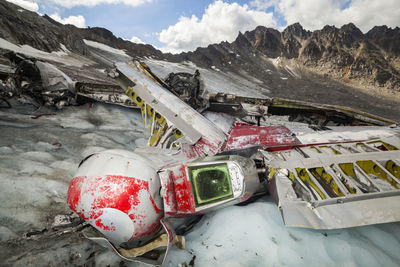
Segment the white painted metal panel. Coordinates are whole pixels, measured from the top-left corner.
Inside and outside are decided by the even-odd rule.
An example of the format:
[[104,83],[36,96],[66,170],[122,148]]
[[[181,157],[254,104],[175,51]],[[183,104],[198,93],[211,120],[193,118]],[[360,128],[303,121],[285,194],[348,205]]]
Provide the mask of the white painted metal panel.
[[176,96],[158,84],[144,73],[138,65],[140,63],[129,62],[131,63],[116,63],[117,70],[135,84],[133,87],[136,93],[148,104],[155,110],[166,118],[170,123],[183,132],[186,139],[190,144],[195,144],[199,139],[203,137],[213,144],[217,144],[219,145],[225,141],[225,135],[218,127]]

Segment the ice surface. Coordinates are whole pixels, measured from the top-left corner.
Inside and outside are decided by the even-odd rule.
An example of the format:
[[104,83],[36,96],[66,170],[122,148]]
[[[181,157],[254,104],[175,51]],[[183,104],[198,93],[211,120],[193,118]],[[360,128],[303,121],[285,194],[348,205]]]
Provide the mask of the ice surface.
[[205,216],[192,232],[186,236],[187,251],[176,251],[178,256],[170,256],[167,262],[168,266],[176,266],[185,259],[188,263],[194,254],[196,255],[195,266],[316,266],[398,266],[400,259],[398,252],[400,232],[400,224],[390,224],[362,227],[350,229],[323,231],[285,227],[280,216],[278,209],[269,197],[265,197],[259,201],[242,207],[233,206]]
[[[80,161],[87,155],[96,151],[113,148],[132,150],[137,146],[146,144],[147,131],[143,129],[143,124],[138,110],[104,104],[95,104],[91,109],[89,105],[77,107],[67,107],[53,116],[43,116],[37,119],[30,118],[40,113],[52,113],[47,110],[35,110],[32,106],[13,103],[13,109],[0,111],[0,259],[1,265],[32,266],[86,265],[105,266],[121,266],[121,259],[112,253],[85,239],[76,234],[36,241],[14,239],[30,229],[40,230],[51,225],[55,215],[69,213],[66,201],[68,185]],[[285,227],[278,209],[269,196],[246,206],[234,206],[206,215],[186,236],[187,251],[172,249],[164,266],[178,266],[184,262],[188,264],[195,254],[195,266],[393,266],[398,266],[400,259],[400,223],[395,223],[331,231],[321,231]],[[123,266],[141,266],[133,263],[123,262]],[[272,116],[265,124],[276,123]]]

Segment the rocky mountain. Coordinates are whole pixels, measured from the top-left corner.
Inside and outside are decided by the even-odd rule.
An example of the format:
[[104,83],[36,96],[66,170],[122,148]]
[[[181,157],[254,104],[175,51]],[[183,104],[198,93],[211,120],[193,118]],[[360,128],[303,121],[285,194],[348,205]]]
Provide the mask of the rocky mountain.
[[304,30],[300,24],[296,23],[287,27],[283,32],[260,26],[254,30],[239,34],[236,40],[231,43],[214,44],[204,48],[199,48],[195,51],[181,54],[184,59],[192,61],[205,67],[213,65],[222,69],[228,68],[234,62],[241,67],[247,62],[258,65],[257,60],[263,58],[278,59],[278,61],[293,60],[302,69],[324,74],[336,80],[356,85],[385,87],[392,90],[400,91],[400,59],[399,55],[400,45],[400,31],[398,27],[391,29],[385,26],[375,27],[364,35],[353,23],[337,28],[333,26],[326,26],[322,29],[312,32]]
[[47,15],[41,16],[39,14],[25,10],[11,3],[2,0],[0,3],[0,37],[12,43],[21,45],[26,44],[40,50],[48,52],[57,51],[61,49],[60,44],[65,45],[67,49],[84,55],[88,55],[88,49],[83,40],[84,39],[92,40],[100,42],[116,48],[127,50],[129,54],[139,57],[146,56],[155,56],[162,57],[161,51],[157,50],[150,45],[137,44],[115,37],[108,29],[94,27],[84,29],[78,28],[72,25],[64,25],[54,20]]
[[[232,73],[247,80],[254,85],[265,89],[262,94],[330,104],[346,105],[366,111],[370,109],[371,96],[374,96],[375,110],[383,116],[398,118],[400,109],[397,101],[400,101],[400,28],[391,29],[385,26],[377,26],[364,34],[352,23],[337,28],[333,26],[326,26],[322,29],[311,32],[306,30],[298,23],[289,26],[281,32],[275,29],[259,26],[254,30],[239,34],[234,42],[223,42],[176,55],[164,54],[150,45],[136,44],[117,37],[107,29],[95,27],[83,29],[70,25],[60,24],[46,15],[41,16],[36,13],[25,10],[8,2],[0,0],[0,54],[10,48],[2,47],[2,40],[18,45],[28,45],[36,49],[50,53],[56,51],[64,51],[64,47],[73,54],[69,57],[82,63],[74,67],[70,64],[63,64],[62,60],[58,61],[58,66],[75,80],[114,82],[99,71],[112,65],[112,61],[107,62],[107,58],[110,54],[102,55],[103,51],[87,44],[84,40],[94,41],[122,51],[132,58],[161,60],[176,63],[193,62],[197,67],[223,74]],[[0,65],[7,61],[0,56]],[[81,65],[87,65],[84,69]]]

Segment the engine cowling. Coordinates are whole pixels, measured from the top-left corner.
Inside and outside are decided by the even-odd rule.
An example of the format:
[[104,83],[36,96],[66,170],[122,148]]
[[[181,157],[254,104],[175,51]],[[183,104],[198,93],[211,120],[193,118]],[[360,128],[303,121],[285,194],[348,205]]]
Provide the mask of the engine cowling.
[[161,227],[160,219],[164,216],[162,201],[159,194],[160,188],[160,180],[155,169],[139,154],[122,150],[107,150],[90,156],[81,163],[75,176],[70,183],[67,202],[72,210],[98,230],[108,239],[116,245],[148,239],[158,232]]

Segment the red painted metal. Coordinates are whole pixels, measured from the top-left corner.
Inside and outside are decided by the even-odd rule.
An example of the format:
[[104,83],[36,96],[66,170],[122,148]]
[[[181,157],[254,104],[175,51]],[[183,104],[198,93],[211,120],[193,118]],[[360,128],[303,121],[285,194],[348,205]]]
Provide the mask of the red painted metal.
[[223,142],[215,143],[210,142],[210,141],[203,137],[195,144],[195,146],[199,151],[208,156],[210,156],[214,155],[218,153],[223,144]]
[[164,212],[169,215],[173,215],[177,213],[177,204],[174,186],[173,172],[169,172],[168,178],[161,182],[164,184],[162,185],[165,190],[163,198],[164,206]]
[[[149,191],[148,181],[138,179],[131,177],[111,175],[107,175],[103,177],[86,177],[88,176],[75,177],[71,182],[69,188],[67,201],[70,207],[74,211],[85,220],[93,220],[96,226],[104,230],[111,231],[115,231],[113,224],[107,225],[103,224],[102,220],[97,218],[103,214],[103,208],[110,208],[119,210],[128,215],[135,225],[135,233],[133,233],[132,240],[136,238],[146,236],[160,228],[160,224],[159,220],[163,215],[163,211],[157,207]],[[153,209],[152,211],[147,210],[141,206],[141,201],[147,198],[148,195],[148,201]],[[159,218],[153,222],[149,222],[146,218],[149,214],[155,214]],[[89,210],[85,210],[85,207],[90,207]]]
[[239,149],[244,148],[251,146],[258,145],[262,145],[267,150],[274,151],[278,150],[289,149],[299,143],[296,137],[292,135],[289,129],[283,126],[266,126],[244,125],[235,125],[231,130],[229,134],[227,142],[223,150]]
[[181,165],[181,166],[171,171],[171,175],[173,180],[176,200],[177,213],[195,213],[195,204],[194,197],[191,190],[190,182],[187,176],[186,177],[186,172],[185,165]]

